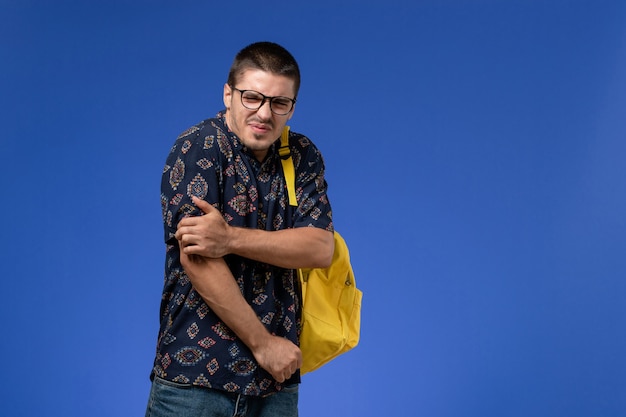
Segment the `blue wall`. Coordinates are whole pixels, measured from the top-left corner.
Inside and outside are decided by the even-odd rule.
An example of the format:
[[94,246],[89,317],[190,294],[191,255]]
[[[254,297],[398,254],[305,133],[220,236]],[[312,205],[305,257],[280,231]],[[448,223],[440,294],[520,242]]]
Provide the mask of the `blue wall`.
[[58,1],[54,2],[5,0],[0,3],[0,127],[3,298],[0,304],[1,414],[9,416],[143,416],[157,332],[164,249],[160,219],[159,182],[164,159],[177,133],[221,109],[221,89],[234,54],[250,42],[266,39],[284,44],[300,62],[304,81],[291,128],[311,136],[325,156],[336,225],[349,243],[359,286],[365,291],[360,347],[304,379],[301,397],[302,416],[626,416],[626,255],[626,25],[626,4],[619,1],[419,1],[273,2]]

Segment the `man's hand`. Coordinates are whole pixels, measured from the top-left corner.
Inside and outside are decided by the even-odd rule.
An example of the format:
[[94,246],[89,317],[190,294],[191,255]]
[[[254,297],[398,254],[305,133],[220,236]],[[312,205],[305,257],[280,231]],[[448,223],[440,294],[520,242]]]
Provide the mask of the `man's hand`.
[[297,346],[287,339],[282,337],[270,335],[266,342],[260,346],[252,349],[255,358],[261,367],[270,373],[275,380],[281,383],[291,377],[302,364],[302,354],[300,350]]
[[229,226],[224,219],[220,211],[205,201],[194,196],[192,200],[195,205],[203,211],[204,215],[184,218],[179,223],[175,236],[181,247],[182,252],[188,255],[200,255],[211,258],[219,258],[229,254],[228,245],[230,239]]

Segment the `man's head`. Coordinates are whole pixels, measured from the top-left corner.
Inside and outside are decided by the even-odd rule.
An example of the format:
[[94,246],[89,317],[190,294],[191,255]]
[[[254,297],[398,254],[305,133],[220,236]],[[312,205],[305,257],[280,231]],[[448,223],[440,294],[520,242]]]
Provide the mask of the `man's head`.
[[226,119],[228,126],[256,156],[259,161],[263,159],[272,143],[279,137],[287,121],[292,117],[300,84],[300,73],[297,63],[291,54],[281,46],[268,42],[259,42],[248,46],[238,53],[231,67],[227,82],[224,86],[223,98],[226,109]]
[[295,89],[293,97],[296,97],[300,86],[300,73],[298,64],[292,55],[284,48],[276,43],[268,42],[258,42],[247,46],[237,54],[230,69],[227,82],[230,86],[235,86],[245,71],[249,69],[255,69],[287,77],[293,80]]

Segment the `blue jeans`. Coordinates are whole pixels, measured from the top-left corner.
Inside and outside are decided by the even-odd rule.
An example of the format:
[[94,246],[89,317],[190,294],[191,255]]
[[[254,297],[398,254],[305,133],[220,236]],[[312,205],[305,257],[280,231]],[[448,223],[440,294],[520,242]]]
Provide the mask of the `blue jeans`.
[[298,417],[298,384],[284,387],[282,391],[266,397],[248,396],[168,381],[155,377],[151,389],[145,417],[263,417]]

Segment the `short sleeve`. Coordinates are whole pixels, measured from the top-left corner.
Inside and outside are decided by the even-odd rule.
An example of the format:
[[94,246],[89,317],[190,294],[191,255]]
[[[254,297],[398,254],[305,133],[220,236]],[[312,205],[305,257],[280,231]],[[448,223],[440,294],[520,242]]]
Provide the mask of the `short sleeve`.
[[307,137],[296,134],[296,142],[292,148],[294,164],[296,172],[296,193],[299,204],[294,214],[294,227],[315,227],[333,231],[332,212],[327,193],[327,183],[324,176],[325,172],[325,167],[322,155],[318,149]]
[[163,171],[161,185],[161,202],[164,227],[164,239],[166,243],[173,244],[178,223],[182,218],[201,214],[199,210],[190,199],[193,195],[214,205],[219,204],[219,174],[214,151],[214,135],[208,134],[200,126],[188,130],[179,136],[169,154]]

